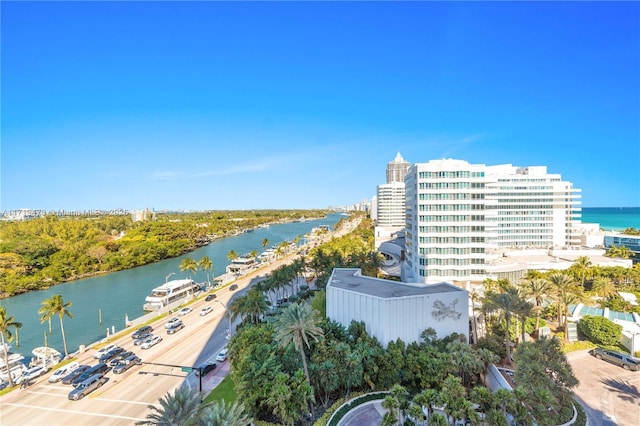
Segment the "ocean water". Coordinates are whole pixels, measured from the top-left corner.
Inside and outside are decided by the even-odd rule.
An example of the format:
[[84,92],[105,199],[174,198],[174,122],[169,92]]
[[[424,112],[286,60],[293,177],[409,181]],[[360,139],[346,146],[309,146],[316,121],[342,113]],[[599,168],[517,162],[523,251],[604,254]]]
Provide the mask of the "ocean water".
[[640,229],[640,207],[602,207],[592,208],[582,207],[582,223],[598,223],[602,229],[609,230],[622,230],[630,228]]

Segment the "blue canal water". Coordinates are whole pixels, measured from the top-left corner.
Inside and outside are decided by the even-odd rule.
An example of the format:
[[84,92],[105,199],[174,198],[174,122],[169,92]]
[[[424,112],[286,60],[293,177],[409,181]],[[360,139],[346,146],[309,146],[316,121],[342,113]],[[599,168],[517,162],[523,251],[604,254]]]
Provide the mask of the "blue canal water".
[[[322,219],[273,225],[267,228],[260,228],[240,235],[219,240],[183,256],[136,268],[66,283],[54,286],[48,289],[24,294],[0,300],[0,305],[5,307],[9,316],[13,316],[22,326],[18,333],[18,344],[15,339],[12,344],[12,351],[22,353],[29,360],[34,347],[44,346],[45,332],[47,332],[47,345],[64,353],[59,320],[57,316],[52,319],[52,333],[48,334],[49,328],[48,323],[41,324],[38,313],[42,301],[56,294],[60,294],[65,302],[71,301],[73,305],[69,309],[74,318],[63,318],[68,351],[73,353],[82,345],[88,345],[106,337],[106,329],[114,327],[116,332],[125,328],[125,316],[131,320],[144,314],[143,308],[144,300],[151,290],[165,282],[167,275],[173,273],[170,279],[189,278],[188,272],[180,272],[179,265],[186,256],[196,261],[207,255],[213,262],[213,274],[218,276],[223,274],[228,264],[227,255],[232,249],[240,255],[254,251],[261,253],[265,249],[261,246],[265,238],[269,240],[269,245],[277,245],[286,240],[291,240],[309,233],[313,228],[322,225],[334,226],[343,216],[339,214],[331,214]],[[196,282],[206,282],[207,278],[205,272],[199,271],[195,277]]]

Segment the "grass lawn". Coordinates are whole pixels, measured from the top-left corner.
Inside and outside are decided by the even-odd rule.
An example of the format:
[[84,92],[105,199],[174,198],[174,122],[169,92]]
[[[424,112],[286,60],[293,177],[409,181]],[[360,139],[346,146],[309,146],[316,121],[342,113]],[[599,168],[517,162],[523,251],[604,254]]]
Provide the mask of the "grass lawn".
[[214,390],[206,397],[205,402],[206,404],[215,400],[223,400],[227,403],[232,403],[236,401],[237,395],[234,388],[234,384],[230,377],[231,376],[226,376],[220,384],[214,388]]

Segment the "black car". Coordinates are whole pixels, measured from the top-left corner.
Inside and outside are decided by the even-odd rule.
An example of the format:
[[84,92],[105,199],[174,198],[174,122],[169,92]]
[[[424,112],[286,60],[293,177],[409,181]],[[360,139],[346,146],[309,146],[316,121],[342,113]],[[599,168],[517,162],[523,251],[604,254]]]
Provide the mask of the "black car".
[[207,301],[207,302],[212,300],[216,298],[216,294],[210,294],[205,297],[205,301]]
[[233,284],[228,288],[232,291],[236,290],[239,287],[235,284]]
[[80,366],[67,375],[62,379],[62,383],[67,385],[72,383],[76,378],[91,368],[89,365],[80,365]]
[[91,367],[87,370],[75,378],[71,383],[74,387],[82,382],[87,379],[97,374],[104,375],[112,369],[106,364],[101,362]]
[[104,363],[106,363],[111,360],[117,356],[121,353],[125,351],[124,348],[122,348],[118,347],[109,351],[103,355],[99,358],[99,362]]
[[148,326],[144,326],[137,330],[132,334],[132,338],[135,340],[140,338],[144,335],[146,334],[150,334],[153,330],[152,326],[146,325]]
[[210,362],[206,362],[198,367],[195,371],[196,376],[201,376],[199,375],[205,376],[216,368],[216,363]]

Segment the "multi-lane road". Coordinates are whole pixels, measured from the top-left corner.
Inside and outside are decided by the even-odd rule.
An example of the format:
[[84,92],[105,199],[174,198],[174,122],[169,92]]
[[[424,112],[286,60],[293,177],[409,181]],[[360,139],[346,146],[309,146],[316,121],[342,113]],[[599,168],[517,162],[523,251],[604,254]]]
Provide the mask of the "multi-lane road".
[[[28,388],[15,390],[0,399],[0,425],[130,425],[146,417],[149,404],[157,404],[160,397],[182,385],[186,378],[193,389],[198,389],[200,383],[195,376],[184,371],[181,367],[196,366],[209,359],[214,359],[219,350],[226,344],[227,319],[223,305],[214,301],[208,302],[201,300],[190,305],[194,311],[181,317],[186,327],[171,336],[167,334],[164,326],[168,318],[153,323],[154,333],[162,337],[163,341],[145,351],[139,346],[134,346],[130,333],[113,342],[128,350],[133,350],[143,361],[142,365],[133,367],[123,374],[117,376],[111,372],[107,374],[108,382],[85,398],[78,401],[67,400],[72,387],[61,383],[48,383],[49,374],[41,377]],[[97,350],[91,349],[77,357],[80,364],[94,364],[98,361],[92,357]],[[217,299],[226,305],[234,292],[224,289],[217,292]],[[214,310],[207,315],[199,316],[200,308],[209,304]],[[249,285],[249,278],[238,281],[240,287]]]

